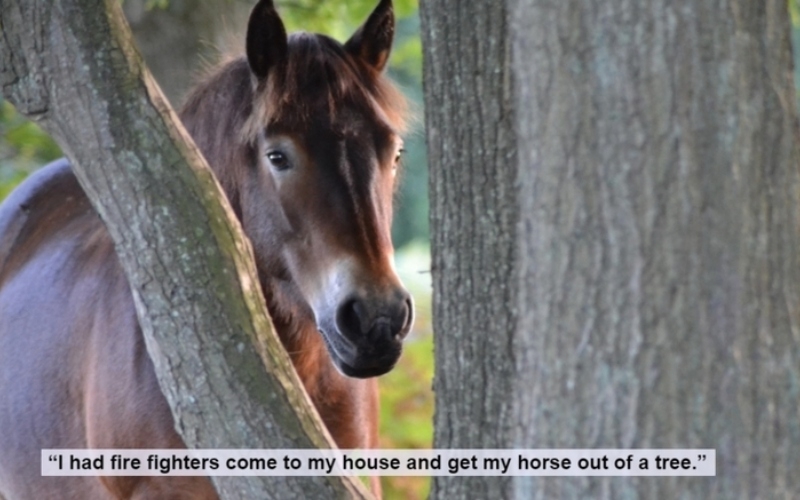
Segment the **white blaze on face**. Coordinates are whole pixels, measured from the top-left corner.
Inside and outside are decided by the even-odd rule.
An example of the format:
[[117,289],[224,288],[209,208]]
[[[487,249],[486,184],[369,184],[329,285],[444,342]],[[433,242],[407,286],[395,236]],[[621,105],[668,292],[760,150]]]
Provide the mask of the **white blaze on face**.
[[355,258],[351,256],[340,257],[325,263],[317,262],[316,269],[298,269],[295,278],[300,285],[302,293],[313,310],[318,326],[322,329],[327,330],[335,327],[337,309],[345,302],[354,298],[361,298],[380,297],[388,291],[403,287],[397,274],[392,252],[387,257],[389,273],[379,276],[374,276]]
[[318,326],[324,329],[335,328],[335,317],[338,306],[350,296],[363,294],[367,291],[359,286],[354,278],[359,268],[356,260],[350,256],[333,261],[323,269],[319,269],[320,272],[313,287],[307,292],[306,297],[314,312]]

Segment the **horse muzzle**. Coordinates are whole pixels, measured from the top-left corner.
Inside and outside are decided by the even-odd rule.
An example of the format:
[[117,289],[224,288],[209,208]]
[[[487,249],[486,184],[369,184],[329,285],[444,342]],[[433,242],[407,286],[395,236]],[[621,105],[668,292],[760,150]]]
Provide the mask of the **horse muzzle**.
[[391,291],[389,298],[382,298],[351,296],[341,302],[336,310],[333,323],[334,328],[320,329],[336,366],[344,375],[357,378],[368,378],[385,374],[395,366],[402,352],[402,343],[412,326],[414,313],[412,298],[402,287]]

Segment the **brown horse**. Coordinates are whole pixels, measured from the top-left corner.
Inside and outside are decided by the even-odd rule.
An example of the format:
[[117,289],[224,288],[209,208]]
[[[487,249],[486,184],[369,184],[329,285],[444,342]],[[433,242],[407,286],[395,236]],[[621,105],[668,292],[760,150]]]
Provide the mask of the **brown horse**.
[[[377,385],[374,377],[389,371],[397,361],[413,315],[411,299],[393,270],[390,227],[403,124],[404,101],[382,75],[392,42],[394,19],[390,0],[382,0],[363,26],[343,45],[322,35],[300,33],[288,37],[271,1],[263,0],[253,9],[247,31],[246,56],[223,64],[190,94],[180,116],[217,176],[254,249],[261,284],[273,322],[308,393],[340,448],[374,448],[377,438]],[[64,159],[36,172],[0,206],[0,497],[11,499],[178,498],[217,498],[208,478],[174,477],[42,478],[39,473],[41,448],[184,448],[160,389],[137,320],[131,293],[108,234]]]

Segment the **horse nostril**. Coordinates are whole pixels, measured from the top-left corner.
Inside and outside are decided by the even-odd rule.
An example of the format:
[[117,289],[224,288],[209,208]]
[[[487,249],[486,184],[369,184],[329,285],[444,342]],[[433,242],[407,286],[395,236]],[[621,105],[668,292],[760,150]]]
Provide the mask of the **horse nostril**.
[[408,333],[414,318],[412,298],[405,292],[401,297],[396,297],[395,301],[371,303],[358,298],[351,298],[343,302],[339,307],[336,314],[336,324],[341,334],[352,341],[359,342],[368,339],[372,341],[384,341],[388,340],[401,341]]
[[340,331],[349,339],[354,340],[368,331],[368,326],[364,326],[368,321],[366,309],[362,302],[355,298],[346,301],[338,308],[336,321]]
[[404,301],[403,306],[403,316],[402,327],[396,331],[394,335],[398,340],[402,340],[409,332],[413,323],[414,317],[414,309],[412,300],[410,296],[407,296]]

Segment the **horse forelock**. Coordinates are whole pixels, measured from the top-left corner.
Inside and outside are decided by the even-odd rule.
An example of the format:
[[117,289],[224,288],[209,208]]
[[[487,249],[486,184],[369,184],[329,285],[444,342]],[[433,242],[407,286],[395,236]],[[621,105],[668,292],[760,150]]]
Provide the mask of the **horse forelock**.
[[324,119],[332,128],[346,112],[356,112],[400,135],[407,130],[410,114],[406,99],[388,79],[346,51],[340,43],[324,35],[294,32],[289,38],[287,59],[264,81],[255,83],[245,57],[228,59],[212,70],[189,94],[180,112],[181,119],[226,188],[226,173],[214,168],[241,162],[251,153],[258,137],[271,127],[303,134],[308,131],[312,121]]
[[382,123],[398,134],[406,132],[408,120],[408,107],[405,98],[390,81],[344,50],[343,45],[326,36],[301,32],[292,34],[289,38],[287,57],[270,75],[265,81],[259,83],[255,92],[252,113],[243,130],[245,138],[253,143],[265,129],[305,131],[314,120],[326,119],[332,126],[343,112],[356,111]]

